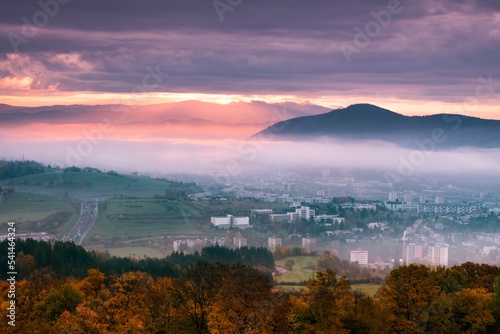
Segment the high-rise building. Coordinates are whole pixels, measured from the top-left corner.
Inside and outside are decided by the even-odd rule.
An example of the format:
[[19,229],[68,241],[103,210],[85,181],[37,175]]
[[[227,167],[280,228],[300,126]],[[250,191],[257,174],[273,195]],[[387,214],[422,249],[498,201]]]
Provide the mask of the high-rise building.
[[409,243],[411,244],[403,244],[403,259],[404,263],[409,264],[409,263],[418,262],[418,260],[422,260],[423,258],[423,246],[421,245],[417,245],[413,243]]
[[298,218],[305,219],[309,219],[315,215],[315,211],[314,209],[310,209],[310,207],[306,206],[301,206],[300,208],[296,208],[295,213],[298,214]]
[[303,248],[305,252],[310,253],[313,251],[317,250],[316,249],[317,240],[315,238],[305,237],[307,238],[302,238],[302,248]]
[[246,247],[247,245],[247,238],[239,236],[233,238],[233,243],[236,248]]
[[441,204],[445,203],[445,200],[443,196],[436,196],[434,202],[436,204]]
[[396,191],[392,191],[388,193],[388,200],[390,201],[394,201],[398,199],[398,193]]
[[269,237],[268,240],[268,247],[270,251],[274,253],[276,250],[277,249],[282,246],[282,239],[280,238],[273,237]]
[[412,203],[413,201],[413,194],[409,192],[405,192],[403,196],[403,198],[404,202],[408,203]]
[[431,259],[432,263],[441,266],[448,266],[448,245],[441,244],[437,244],[434,246],[429,246],[428,249],[428,257]]
[[368,251],[366,250],[352,250],[350,253],[350,262],[358,262],[358,264],[363,265],[367,265],[368,263]]

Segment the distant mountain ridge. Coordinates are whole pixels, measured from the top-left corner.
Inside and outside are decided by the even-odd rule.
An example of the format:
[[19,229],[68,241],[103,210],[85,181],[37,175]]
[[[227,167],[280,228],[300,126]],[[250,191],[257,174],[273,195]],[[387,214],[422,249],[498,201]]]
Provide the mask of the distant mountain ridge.
[[253,136],[252,139],[263,138],[269,139],[297,141],[326,139],[330,138],[345,140],[378,140],[390,142],[401,146],[422,149],[422,147],[433,148],[432,141],[436,149],[449,149],[469,146],[483,148],[493,148],[500,147],[500,121],[483,119],[455,114],[439,114],[427,116],[406,116],[369,104],[355,104],[343,109],[338,109],[322,114],[295,118],[275,124]]

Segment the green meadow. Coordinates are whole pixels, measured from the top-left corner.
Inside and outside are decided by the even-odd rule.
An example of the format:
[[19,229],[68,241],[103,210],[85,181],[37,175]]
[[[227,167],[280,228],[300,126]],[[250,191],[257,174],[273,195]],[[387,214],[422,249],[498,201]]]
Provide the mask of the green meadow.
[[27,193],[22,193],[16,192],[11,195],[11,198],[0,201],[0,223],[12,221],[19,222],[41,220],[49,216],[58,212],[70,211],[74,211],[73,207],[69,202],[65,201],[60,197],[51,195]]
[[[300,282],[307,281],[312,278],[316,270],[313,271],[313,266],[316,266],[317,260],[317,256],[295,256],[281,259],[276,261],[276,266],[285,267],[286,261],[291,260],[295,261],[295,264],[292,269],[281,275],[275,276],[276,283],[278,283],[275,288],[279,290],[280,289],[288,291],[302,291],[306,289],[306,286],[285,285],[287,282]],[[373,296],[377,293],[381,286],[382,285],[368,284],[353,284],[351,286],[352,290],[360,291],[368,295]],[[279,284],[282,282],[285,284]]]
[[275,276],[275,280],[279,283],[284,282],[298,282],[307,281],[312,278],[314,273],[313,266],[316,266],[317,260],[317,256],[296,256],[292,257],[288,257],[276,261],[276,266],[285,267],[286,260],[294,260],[295,264],[292,269],[281,275]]
[[168,181],[132,175],[110,175],[106,173],[84,172],[54,172],[50,173],[32,175],[14,178],[2,181],[0,183],[4,188],[13,188],[17,191],[21,192],[38,193],[53,195],[62,195],[67,194],[72,197],[79,199],[104,198],[121,197],[152,197],[155,195],[163,195],[166,189],[170,187],[172,183]]
[[199,234],[197,227],[197,223],[203,215],[202,211],[188,202],[171,202],[163,200],[149,199],[132,199],[120,200],[115,199],[108,201],[106,207],[99,212],[97,223],[91,231],[88,237],[97,236],[101,239],[109,239],[115,237],[132,237],[136,238],[150,236],[181,234]]

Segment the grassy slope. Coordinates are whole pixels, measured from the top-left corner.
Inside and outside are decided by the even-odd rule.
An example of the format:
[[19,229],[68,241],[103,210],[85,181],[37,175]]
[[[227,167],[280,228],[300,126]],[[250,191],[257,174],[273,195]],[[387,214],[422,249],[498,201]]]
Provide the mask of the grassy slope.
[[[86,199],[95,197],[104,198],[109,198],[114,197],[115,192],[117,196],[151,197],[157,194],[164,194],[165,190],[170,186],[171,182],[129,175],[119,176],[110,175],[103,173],[79,172],[69,173],[57,172],[19,177],[0,182],[0,185],[10,188],[14,188],[18,191],[56,195],[61,195],[67,192],[71,196],[80,199]],[[50,184],[61,184],[65,181],[74,183],[73,185],[61,186],[53,186]],[[86,181],[87,185],[83,185]]]
[[197,233],[196,224],[197,218],[201,217],[203,212],[188,202],[168,202],[150,199],[138,199],[130,200],[110,200],[107,205],[107,209],[99,213],[98,220],[96,225],[89,236],[93,236],[97,235],[101,238],[107,239],[116,236],[144,237],[149,235],[180,234],[190,234]]
[[[282,275],[276,276],[275,278],[278,283],[283,282],[297,282],[306,281],[312,278],[313,274],[313,270],[310,268],[317,263],[317,257],[309,256],[299,256],[297,257],[289,257],[282,259],[276,261],[276,266],[285,267],[286,260],[294,260],[295,264],[292,268],[292,270]],[[366,284],[357,284],[355,285],[351,285],[352,290],[357,290],[373,296],[377,293],[381,286],[382,285]],[[301,291],[307,288],[303,286],[279,285],[275,288],[290,291]]]
[[373,296],[378,292],[382,285],[368,284],[356,284],[358,285],[353,285],[351,286],[352,290],[357,290],[369,295]]
[[0,201],[0,223],[3,223],[11,221],[20,222],[41,220],[49,216],[58,212],[75,212],[71,204],[65,201],[60,196],[17,192],[13,194],[11,199]]
[[317,264],[317,256],[297,256],[295,257],[289,257],[276,261],[276,266],[285,267],[286,260],[291,260],[295,261],[295,265],[293,266],[291,270],[281,275],[275,277],[277,282],[296,282],[307,281],[313,277],[313,271],[312,266]]

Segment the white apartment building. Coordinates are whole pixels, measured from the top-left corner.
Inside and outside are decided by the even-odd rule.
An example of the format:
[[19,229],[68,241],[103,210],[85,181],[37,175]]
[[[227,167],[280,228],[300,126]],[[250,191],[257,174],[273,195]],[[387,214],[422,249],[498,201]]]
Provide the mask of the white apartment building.
[[363,265],[367,265],[368,263],[368,251],[366,250],[352,250],[350,253],[350,262],[358,262],[358,264]]
[[277,249],[282,246],[282,238],[270,237],[268,239],[268,247],[270,251],[274,253],[276,250]]
[[237,248],[246,247],[247,245],[247,238],[241,237],[234,237],[233,240],[233,245]]
[[441,244],[437,244],[434,246],[429,246],[428,249],[428,255],[434,265],[435,264],[441,266],[448,266],[448,245]]
[[316,250],[317,241],[315,238],[305,237],[307,238],[302,238],[302,247],[307,253],[311,253],[311,252]]

